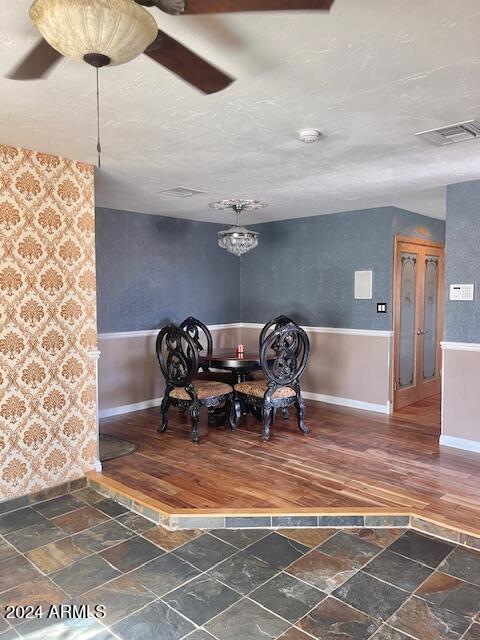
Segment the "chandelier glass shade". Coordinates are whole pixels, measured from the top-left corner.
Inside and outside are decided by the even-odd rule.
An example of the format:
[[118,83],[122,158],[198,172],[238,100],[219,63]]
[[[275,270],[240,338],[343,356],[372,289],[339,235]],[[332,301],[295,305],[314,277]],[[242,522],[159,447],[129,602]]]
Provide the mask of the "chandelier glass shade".
[[237,225],[225,230],[218,232],[218,246],[239,257],[258,246],[259,233],[250,230],[241,226]]
[[257,209],[265,207],[266,203],[254,200],[223,200],[211,204],[210,207],[216,209],[223,209],[232,208],[237,216],[237,224],[228,229],[218,232],[218,246],[238,257],[257,247],[259,238],[259,233],[248,229],[240,225],[240,214],[243,210],[250,209]]
[[47,42],[64,56],[82,62],[85,55],[97,54],[108,57],[110,65],[119,65],[130,61],[145,51],[158,35],[158,28],[155,20],[151,14],[133,0],[35,0],[30,10],[31,19]]

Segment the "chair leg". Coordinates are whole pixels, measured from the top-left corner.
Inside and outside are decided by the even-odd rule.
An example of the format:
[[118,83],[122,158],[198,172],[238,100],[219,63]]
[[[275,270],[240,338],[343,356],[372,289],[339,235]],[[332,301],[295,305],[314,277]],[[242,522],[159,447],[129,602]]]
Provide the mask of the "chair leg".
[[239,398],[234,398],[231,403],[229,421],[230,427],[232,431],[236,430],[239,420],[241,416],[241,404]]
[[263,406],[263,429],[261,439],[265,442],[269,440],[270,434],[270,427],[272,419],[272,407],[267,402]]
[[262,408],[252,403],[249,407],[250,412],[257,420],[262,421],[263,417],[263,415]]
[[297,389],[297,396],[296,400],[297,414],[298,427],[300,431],[304,434],[308,434],[310,430],[306,426],[304,421],[305,415],[305,402],[301,395],[300,391]]
[[200,440],[198,431],[199,413],[199,407],[197,403],[193,402],[190,409],[191,419],[191,427],[192,441],[194,444],[198,444]]
[[215,408],[213,407],[208,407],[208,424],[214,426],[215,424]]
[[165,395],[162,401],[161,406],[161,412],[162,422],[159,428],[157,429],[158,433],[163,433],[167,430],[168,426],[168,411],[170,404],[170,400],[168,395]]

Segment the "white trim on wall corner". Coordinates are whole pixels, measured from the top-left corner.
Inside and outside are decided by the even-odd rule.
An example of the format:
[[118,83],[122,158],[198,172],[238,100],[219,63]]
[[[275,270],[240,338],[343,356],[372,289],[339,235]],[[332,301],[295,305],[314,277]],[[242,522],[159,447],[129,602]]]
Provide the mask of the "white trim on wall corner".
[[[358,329],[339,328],[327,327],[315,327],[303,326],[304,330],[308,333],[320,333],[377,337],[393,337],[393,331],[368,330]],[[159,329],[152,330],[103,333],[98,334],[98,338],[101,340],[157,336]],[[214,331],[232,328],[259,329],[263,328],[263,324],[259,323],[229,323],[225,324],[209,325],[209,330]]]
[[157,335],[159,330],[145,330],[141,331],[129,331],[123,332],[101,333],[98,334],[98,339],[100,340],[121,339],[128,338],[147,337]]
[[372,403],[346,398],[315,393],[302,390],[302,396],[307,399],[313,400],[326,403],[369,411],[385,414],[391,414],[391,402],[389,401],[385,404],[380,404]]
[[454,342],[450,342],[444,341],[440,343],[443,350],[471,351],[476,352],[480,352],[480,343],[472,343]]
[[125,405],[104,409],[99,411],[99,417],[100,419],[124,414],[132,412],[160,406],[163,399],[164,398],[160,397],[139,402],[127,405]]
[[[98,334],[98,339],[104,340],[117,339],[157,336],[161,328],[148,330],[132,331],[101,333]],[[241,328],[243,323],[228,323],[226,324],[207,325],[211,331],[221,330],[231,328]]]
[[[329,333],[333,334],[356,335],[376,337],[393,337],[393,331],[369,330],[344,328],[309,326],[301,326],[308,333]],[[242,323],[240,328],[249,328],[262,329],[264,325],[260,323]]]
[[480,442],[445,435],[441,435],[439,442],[441,446],[445,446],[464,450],[473,452],[480,453]]

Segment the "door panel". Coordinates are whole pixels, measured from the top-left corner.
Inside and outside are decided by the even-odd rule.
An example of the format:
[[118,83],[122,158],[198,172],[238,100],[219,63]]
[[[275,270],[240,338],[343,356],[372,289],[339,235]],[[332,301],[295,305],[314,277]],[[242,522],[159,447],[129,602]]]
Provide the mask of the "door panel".
[[414,384],[415,374],[416,346],[416,299],[417,277],[418,254],[412,253],[402,252],[400,258],[400,279],[401,277],[400,313],[399,369],[398,382],[399,389],[410,387]]
[[425,260],[424,310],[423,361],[423,380],[430,380],[435,378],[436,372],[437,330],[437,323],[439,259],[437,256],[427,256]]
[[395,253],[394,298],[394,408],[399,408],[440,392],[441,383],[440,374],[440,342],[442,334],[443,292],[443,246],[414,240],[397,239]]

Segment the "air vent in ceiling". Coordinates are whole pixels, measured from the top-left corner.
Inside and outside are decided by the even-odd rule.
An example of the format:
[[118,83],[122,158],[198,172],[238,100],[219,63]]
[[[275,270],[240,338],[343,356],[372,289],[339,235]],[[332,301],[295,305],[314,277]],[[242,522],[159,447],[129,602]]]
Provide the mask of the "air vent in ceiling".
[[197,195],[205,193],[204,191],[194,189],[186,187],[181,186],[165,190],[158,192],[162,195],[170,197],[183,198],[188,198]]
[[417,133],[414,135],[422,137],[438,145],[442,145],[451,144],[474,139],[480,137],[480,121],[476,120],[470,120],[468,121],[462,122],[431,130]]

